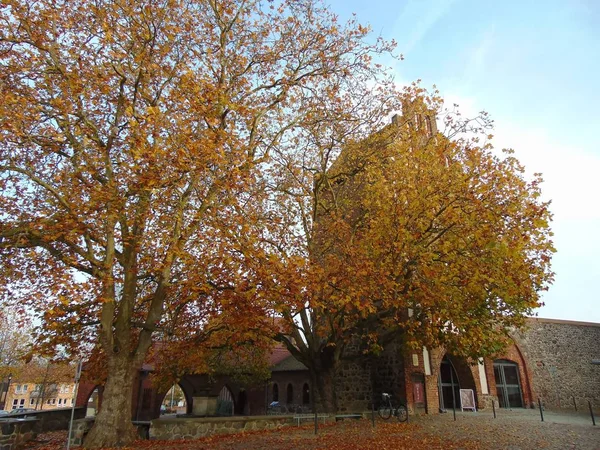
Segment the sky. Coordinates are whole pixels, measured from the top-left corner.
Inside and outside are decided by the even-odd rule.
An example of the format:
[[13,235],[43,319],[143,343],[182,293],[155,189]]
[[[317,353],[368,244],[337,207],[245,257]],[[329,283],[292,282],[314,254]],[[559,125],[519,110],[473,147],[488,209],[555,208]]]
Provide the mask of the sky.
[[392,65],[397,80],[404,85],[421,78],[423,87],[431,88],[435,84],[447,101],[459,104],[461,111],[472,114],[485,109],[496,122],[494,145],[498,148],[513,148],[529,174],[541,172],[545,181],[542,186],[543,198],[552,201],[554,244],[557,251],[553,259],[555,282],[543,296],[544,306],[537,311],[540,317],[600,323],[600,290],[596,285],[600,278],[600,0],[505,0],[499,1],[465,0],[328,0],[330,7],[343,21],[355,13],[359,23],[372,25],[373,37],[393,38],[398,44],[397,50],[405,59]]

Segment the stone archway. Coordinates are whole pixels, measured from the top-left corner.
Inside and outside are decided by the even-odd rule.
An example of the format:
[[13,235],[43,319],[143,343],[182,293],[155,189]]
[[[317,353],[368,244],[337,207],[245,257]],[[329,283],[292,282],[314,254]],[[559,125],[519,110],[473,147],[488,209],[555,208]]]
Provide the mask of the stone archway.
[[239,412],[238,410],[239,408],[235,401],[234,396],[228,385],[224,385],[219,392],[217,399],[217,406],[216,415],[221,416],[231,416]]
[[[184,387],[181,382],[175,382],[164,394],[160,393],[157,397],[160,410],[158,414],[163,415],[164,413],[175,414],[181,414],[185,412],[187,415],[191,397]],[[167,411],[163,411],[163,406],[167,406]],[[169,396],[171,401],[169,403],[168,401]],[[186,410],[182,410],[184,406]],[[178,405],[183,404],[182,407]]]

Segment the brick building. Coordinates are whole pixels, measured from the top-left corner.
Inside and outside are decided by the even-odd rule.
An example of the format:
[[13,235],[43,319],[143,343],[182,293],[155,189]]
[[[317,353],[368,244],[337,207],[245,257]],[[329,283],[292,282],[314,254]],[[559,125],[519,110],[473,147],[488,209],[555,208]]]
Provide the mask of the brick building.
[[[392,344],[379,357],[344,364],[337,377],[336,392],[340,412],[362,412],[368,410],[373,400],[378,401],[382,392],[392,392],[395,397],[406,402],[412,414],[434,414],[444,410],[451,410],[454,402],[459,409],[461,405],[460,389],[472,390],[477,409],[490,408],[493,399],[498,407],[525,408],[534,406],[539,398],[549,409],[584,408],[589,400],[593,405],[600,405],[600,366],[592,364],[592,360],[600,359],[600,324],[549,319],[534,318],[527,320],[527,328],[513,335],[513,344],[495,358],[470,361],[447,354],[442,348],[403,354]],[[203,374],[186,375],[178,383],[185,395],[188,414],[201,415],[225,414],[246,415],[259,415],[266,414],[272,401],[277,401],[284,407],[282,412],[306,411],[311,409],[311,389],[308,371],[283,348],[277,346],[271,355],[272,373],[269,382],[256,386],[242,386],[226,377],[212,379]],[[145,366],[139,376],[134,395],[134,420],[149,420],[160,416],[160,406],[167,392],[155,391],[150,381],[151,367]],[[82,381],[76,405],[84,406],[97,386]],[[232,408],[224,410],[218,406],[228,401]],[[101,388],[99,394],[101,408]]]

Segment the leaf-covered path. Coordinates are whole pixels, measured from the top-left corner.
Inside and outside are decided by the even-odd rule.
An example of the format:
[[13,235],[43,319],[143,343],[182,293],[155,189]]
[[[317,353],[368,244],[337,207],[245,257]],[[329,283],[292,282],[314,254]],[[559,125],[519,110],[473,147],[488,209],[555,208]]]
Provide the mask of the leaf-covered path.
[[[489,413],[459,414],[455,423],[451,414],[412,418],[409,424],[377,421],[374,429],[369,420],[349,421],[320,427],[319,434],[315,436],[313,426],[291,427],[273,431],[264,431],[230,435],[219,435],[197,440],[177,441],[138,441],[131,450],[163,449],[168,450],[260,450],[265,449],[288,450],[303,449],[310,450],[324,449],[333,450],[384,449],[439,450],[444,449],[485,450],[490,449],[505,450],[558,449],[600,450],[600,427],[587,424],[584,416],[554,415],[549,413],[545,422],[541,422],[535,411],[520,411],[506,412],[502,411],[496,420]],[[65,432],[38,437],[38,444],[29,447],[33,450],[58,450],[64,448]]]

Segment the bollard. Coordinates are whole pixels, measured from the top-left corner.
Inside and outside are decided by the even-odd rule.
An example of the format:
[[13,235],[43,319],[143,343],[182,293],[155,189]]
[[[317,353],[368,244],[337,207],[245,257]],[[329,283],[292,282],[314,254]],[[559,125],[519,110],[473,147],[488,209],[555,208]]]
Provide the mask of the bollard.
[[453,407],[453,411],[454,421],[456,421],[456,411],[455,392],[454,387],[452,387],[452,391]]
[[541,400],[542,399],[538,398],[539,409],[541,418],[542,423],[544,420],[542,408]]
[[577,406],[576,401],[574,396],[572,396],[573,404],[574,404],[575,412],[577,412]]
[[595,418],[594,415],[591,403],[589,400],[588,403],[590,413],[592,420],[593,426],[596,426]]
[[374,429],[375,425],[375,411],[374,402],[372,402],[372,426]]
[[496,419],[496,415],[495,402],[496,401],[492,400],[492,404],[493,412],[494,419]]

